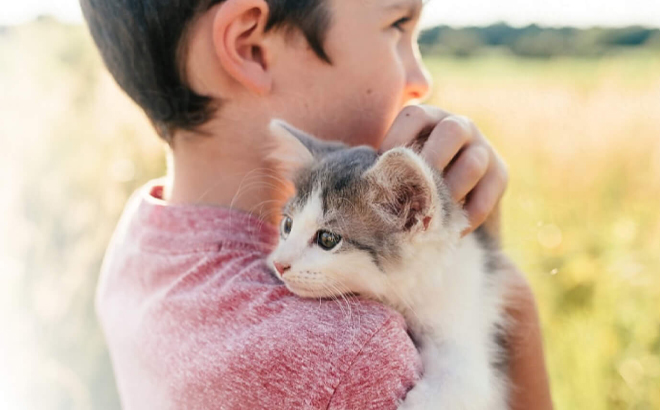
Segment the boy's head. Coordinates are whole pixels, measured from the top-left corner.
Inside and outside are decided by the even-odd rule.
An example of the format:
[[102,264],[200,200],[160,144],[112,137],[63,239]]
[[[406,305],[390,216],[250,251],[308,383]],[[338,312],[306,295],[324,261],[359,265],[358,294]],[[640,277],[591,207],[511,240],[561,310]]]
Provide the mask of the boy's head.
[[345,139],[351,144],[362,143],[376,145],[400,108],[410,100],[424,98],[429,88],[428,79],[419,60],[416,44],[416,24],[422,0],[81,0],[82,8],[93,36],[109,69],[119,84],[145,111],[163,138],[171,142],[177,132],[201,130],[214,119],[224,117],[268,124],[271,117],[278,116],[322,137]]

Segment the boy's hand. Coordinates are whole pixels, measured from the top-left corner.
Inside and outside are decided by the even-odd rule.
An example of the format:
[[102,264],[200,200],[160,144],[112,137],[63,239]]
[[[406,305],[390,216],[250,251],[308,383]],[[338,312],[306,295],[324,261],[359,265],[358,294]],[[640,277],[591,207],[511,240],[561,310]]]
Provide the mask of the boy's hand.
[[384,139],[381,150],[386,151],[397,146],[405,146],[428,137],[423,143],[421,154],[431,164],[442,171],[453,197],[457,202],[465,201],[465,209],[468,215],[470,226],[463,234],[468,234],[486,222],[490,233],[499,239],[499,204],[508,184],[508,175],[507,166],[471,120],[465,117],[452,114],[435,107],[424,105],[406,106],[397,117]]

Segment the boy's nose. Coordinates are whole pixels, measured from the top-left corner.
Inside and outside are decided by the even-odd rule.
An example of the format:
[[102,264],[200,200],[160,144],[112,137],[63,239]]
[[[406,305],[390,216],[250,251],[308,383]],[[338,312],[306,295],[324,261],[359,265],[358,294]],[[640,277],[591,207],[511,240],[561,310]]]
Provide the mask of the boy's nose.
[[288,264],[283,264],[278,262],[274,262],[274,266],[277,271],[280,275],[283,275],[286,271],[290,270],[291,266]]
[[413,68],[408,74],[407,83],[407,92],[409,99],[412,99],[421,101],[427,98],[430,92],[432,80],[430,75],[426,68],[420,63]]

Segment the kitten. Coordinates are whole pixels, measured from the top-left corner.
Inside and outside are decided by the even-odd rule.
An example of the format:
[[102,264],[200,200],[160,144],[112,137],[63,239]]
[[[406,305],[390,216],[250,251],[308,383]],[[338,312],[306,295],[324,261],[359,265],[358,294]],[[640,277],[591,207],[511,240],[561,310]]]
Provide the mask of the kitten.
[[441,175],[410,148],[398,148],[380,155],[371,147],[350,148],[342,144],[319,141],[276,119],[270,124],[274,140],[269,158],[295,183],[296,194],[284,207],[280,243],[268,259],[275,274],[294,293],[302,297],[321,298],[351,293],[379,300],[397,310],[404,316],[418,348],[424,365],[424,375],[400,405],[400,409],[480,410],[503,410],[508,408],[507,397],[506,355],[502,344],[506,318],[503,307],[503,297],[506,275],[497,269],[497,248],[481,230],[461,238],[461,233],[467,226],[467,218],[459,205],[453,202]]

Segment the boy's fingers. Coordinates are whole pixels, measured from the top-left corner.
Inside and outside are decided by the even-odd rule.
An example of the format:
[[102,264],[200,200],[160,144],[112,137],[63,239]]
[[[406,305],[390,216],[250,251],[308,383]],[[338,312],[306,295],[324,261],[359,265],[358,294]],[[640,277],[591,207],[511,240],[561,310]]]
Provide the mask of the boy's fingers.
[[432,130],[438,123],[452,114],[438,108],[424,105],[412,105],[404,108],[395,119],[390,129],[387,133],[382,143],[380,151],[384,152],[396,147],[407,145],[424,132]]
[[428,162],[442,172],[446,168],[463,147],[471,141],[473,137],[469,122],[466,118],[452,115],[447,117],[435,126],[422,150],[422,155]]
[[478,228],[487,218],[493,210],[505,192],[508,181],[504,167],[493,164],[483,178],[479,182],[469,195],[465,208],[469,219],[470,227],[463,233],[464,235]]
[[486,147],[479,145],[472,145],[462,152],[458,158],[445,173],[445,180],[453,197],[454,201],[458,202],[465,198],[472,189],[478,184],[489,168],[489,153]]

